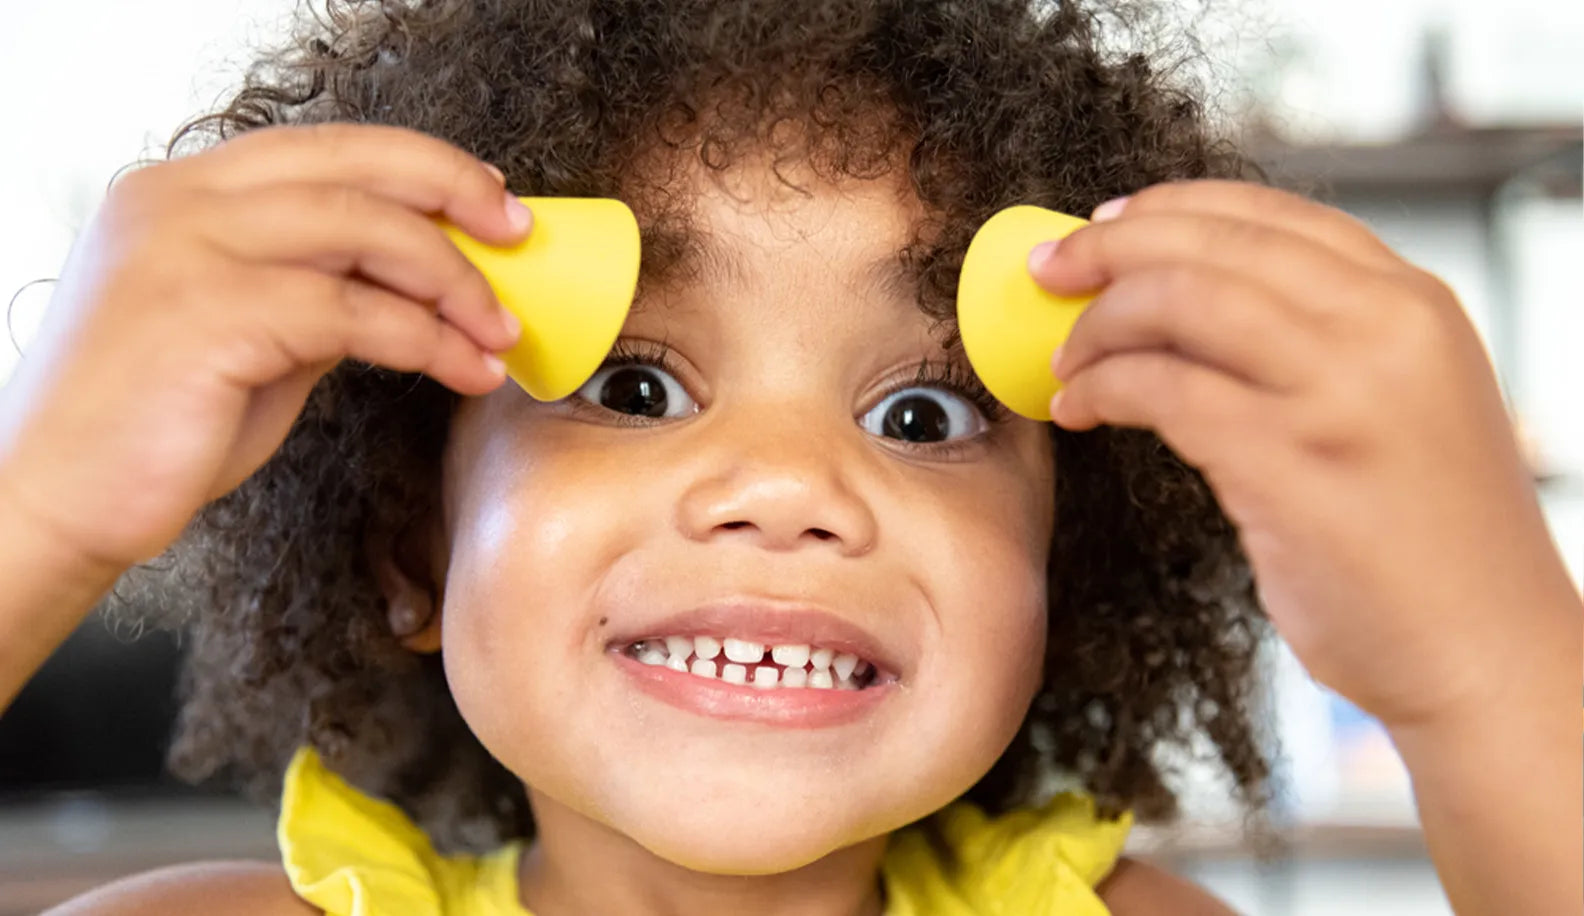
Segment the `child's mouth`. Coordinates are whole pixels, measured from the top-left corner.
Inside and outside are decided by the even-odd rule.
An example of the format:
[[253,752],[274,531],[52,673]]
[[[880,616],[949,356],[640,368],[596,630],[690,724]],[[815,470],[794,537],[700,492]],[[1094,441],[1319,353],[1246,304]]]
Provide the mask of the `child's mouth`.
[[718,680],[727,684],[749,686],[763,690],[860,690],[894,679],[878,669],[870,662],[851,653],[840,653],[833,649],[805,644],[780,644],[772,645],[729,637],[703,636],[646,637],[623,648],[623,654],[645,665],[666,668],[706,680]]

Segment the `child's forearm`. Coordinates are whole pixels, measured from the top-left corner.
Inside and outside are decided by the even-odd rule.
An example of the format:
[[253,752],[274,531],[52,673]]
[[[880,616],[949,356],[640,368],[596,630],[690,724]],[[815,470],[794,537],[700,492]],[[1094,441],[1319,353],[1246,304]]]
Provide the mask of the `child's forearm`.
[[116,581],[119,571],[97,566],[73,555],[0,499],[0,711],[6,709],[25,683]]
[[1463,916],[1524,913],[1579,913],[1584,905],[1584,878],[1581,874],[1581,819],[1584,815],[1584,786],[1581,782],[1580,679],[1584,609],[1570,589],[1551,608],[1526,658],[1491,658],[1491,671],[1503,673],[1482,705],[1437,722],[1391,729],[1393,739],[1413,778],[1414,791],[1430,854],[1455,911]]

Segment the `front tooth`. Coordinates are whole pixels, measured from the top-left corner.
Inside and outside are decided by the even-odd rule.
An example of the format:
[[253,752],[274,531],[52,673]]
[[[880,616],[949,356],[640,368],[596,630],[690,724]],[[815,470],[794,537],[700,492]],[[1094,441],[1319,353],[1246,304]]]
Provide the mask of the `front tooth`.
[[712,660],[699,658],[693,661],[691,667],[691,673],[695,675],[712,679],[716,677],[717,664]]
[[807,685],[809,675],[806,669],[799,667],[785,669],[781,677],[781,683],[784,687],[793,688],[801,688]]
[[722,669],[720,678],[729,683],[741,685],[746,683],[746,678],[747,670],[743,665],[737,664],[726,664]]
[[826,648],[818,648],[811,651],[810,662],[812,667],[817,670],[829,668],[835,653],[834,650]]
[[759,666],[754,669],[753,684],[756,688],[765,689],[776,687],[779,677],[778,669],[771,666]]
[[664,665],[667,660],[667,653],[657,645],[651,642],[646,642],[638,655],[638,660],[647,665]]
[[684,657],[673,654],[668,657],[665,663],[667,667],[679,672],[686,673],[690,670]]
[[808,684],[810,688],[831,689],[835,686],[830,671],[823,669],[818,669],[809,674],[808,679]]
[[777,663],[787,668],[803,668],[809,660],[810,646],[806,644],[790,644],[788,645],[774,645],[771,650],[772,659]]
[[708,636],[698,636],[693,639],[694,651],[699,659],[713,659],[721,652],[722,644],[718,639]]
[[844,653],[836,656],[833,661],[833,666],[837,680],[845,680],[850,678],[858,663],[858,656],[848,653]]
[[665,643],[668,653],[673,657],[679,658],[685,661],[693,651],[693,639],[686,637],[672,636],[665,638]]
[[732,661],[743,663],[756,663],[762,660],[764,653],[764,644],[746,641],[728,637],[724,641],[724,651],[727,658]]

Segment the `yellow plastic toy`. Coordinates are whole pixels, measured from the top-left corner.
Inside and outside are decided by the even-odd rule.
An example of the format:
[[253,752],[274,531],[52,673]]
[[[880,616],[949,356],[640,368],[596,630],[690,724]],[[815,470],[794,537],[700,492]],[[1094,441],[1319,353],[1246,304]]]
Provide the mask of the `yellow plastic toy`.
[[605,198],[520,197],[533,214],[533,224],[524,242],[502,248],[482,243],[445,221],[440,224],[463,254],[480,270],[505,308],[522,320],[523,332],[518,344],[501,355],[509,376],[540,402],[564,399],[583,385],[603,363],[625,322],[635,294],[640,264],[640,235],[634,214],[622,201]]
[[1061,238],[1088,224],[1087,220],[1036,206],[1021,205],[1002,209],[985,222],[976,233],[964,257],[957,298],[958,325],[964,348],[977,375],[991,393],[1011,410],[1029,419],[1050,421],[1049,402],[1061,385],[1050,373],[1050,361],[1055,349],[1065,341],[1081,312],[1095,296],[1091,294],[1075,297],[1057,296],[1037,285],[1027,267],[1029,251],[1040,242]]

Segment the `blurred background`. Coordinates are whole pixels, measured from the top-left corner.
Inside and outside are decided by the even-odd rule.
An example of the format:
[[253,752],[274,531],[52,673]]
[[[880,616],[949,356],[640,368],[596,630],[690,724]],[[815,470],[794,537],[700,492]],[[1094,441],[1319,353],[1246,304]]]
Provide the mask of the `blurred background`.
[[[1584,571],[1584,228],[1580,184],[1584,111],[1584,4],[1559,0],[1331,0],[1245,0],[1177,7],[1210,51],[1211,64],[1195,75],[1245,144],[1283,183],[1357,215],[1409,260],[1439,275],[1456,291],[1492,353],[1556,540],[1576,582]],[[281,33],[291,10],[289,0],[166,0],[156,5],[89,0],[73,4],[10,4],[0,43],[0,198],[11,217],[0,222],[0,302],[10,298],[9,344],[0,339],[0,383],[7,377],[49,301],[51,278],[117,169],[159,150],[173,128],[237,82],[251,46]],[[171,723],[179,643],[169,635],[112,632],[97,615],[87,621],[0,719],[0,916],[32,912],[123,874],[195,858],[274,857],[272,815],[216,789],[184,787],[163,774],[161,760]],[[1239,845],[1235,813],[1213,768],[1183,760],[1181,782],[1191,816],[1179,827],[1136,830],[1131,852],[1189,874],[1249,914],[1450,913],[1420,838],[1405,772],[1377,723],[1312,682],[1279,644],[1269,654],[1274,734],[1282,746],[1278,819],[1292,840],[1287,854],[1261,863]]]

